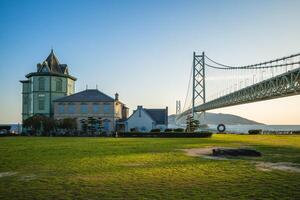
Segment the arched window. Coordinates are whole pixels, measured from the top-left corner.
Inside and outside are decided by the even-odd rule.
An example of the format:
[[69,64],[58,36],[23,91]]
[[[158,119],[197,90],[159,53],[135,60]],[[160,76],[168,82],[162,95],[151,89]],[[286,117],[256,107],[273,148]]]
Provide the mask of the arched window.
[[56,91],[62,91],[62,80],[61,79],[57,79],[56,82]]
[[38,80],[38,87],[40,91],[44,91],[45,89],[45,78],[44,77],[40,77]]

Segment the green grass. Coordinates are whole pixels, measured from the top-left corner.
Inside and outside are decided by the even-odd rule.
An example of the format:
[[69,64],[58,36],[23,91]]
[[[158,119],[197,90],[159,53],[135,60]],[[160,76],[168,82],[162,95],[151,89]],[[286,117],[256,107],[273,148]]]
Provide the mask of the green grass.
[[[0,138],[0,172],[17,172],[17,174],[0,178],[0,199],[177,199],[300,199],[300,173],[276,170],[268,171],[257,170],[252,160],[272,162],[289,162],[300,163],[300,136],[240,135],[215,135],[211,138],[191,138],[187,139],[175,138],[76,138],[16,137],[6,137]],[[251,146],[261,151],[264,156],[260,158],[233,160],[211,160],[203,158],[186,156],[180,149],[193,148],[209,146],[242,146],[245,145]]]

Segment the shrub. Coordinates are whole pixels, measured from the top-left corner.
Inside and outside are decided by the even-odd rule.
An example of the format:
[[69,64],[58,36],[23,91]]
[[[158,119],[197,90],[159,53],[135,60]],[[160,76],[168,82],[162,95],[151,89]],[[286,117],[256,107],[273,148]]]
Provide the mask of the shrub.
[[212,132],[204,131],[200,132],[123,132],[118,133],[118,137],[151,137],[170,138],[191,138],[189,137],[196,138],[207,138],[212,136]]
[[173,132],[173,129],[165,129],[164,132]]
[[213,133],[209,131],[201,131],[197,132],[194,133],[201,135],[203,137],[211,137]]
[[184,129],[182,128],[178,128],[174,129],[174,132],[184,132]]
[[250,135],[254,135],[263,133],[262,132],[262,130],[260,129],[251,129],[253,130],[249,130],[248,133]]
[[160,133],[160,129],[155,128],[157,129],[153,129],[149,132],[154,133]]
[[138,132],[137,128],[132,128],[131,127],[130,132]]

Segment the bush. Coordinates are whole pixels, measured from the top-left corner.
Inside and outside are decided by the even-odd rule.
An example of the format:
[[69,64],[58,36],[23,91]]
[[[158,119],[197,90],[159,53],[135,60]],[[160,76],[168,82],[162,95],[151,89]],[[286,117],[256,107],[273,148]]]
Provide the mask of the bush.
[[164,132],[173,132],[173,129],[165,129]]
[[212,132],[204,131],[200,132],[122,132],[118,133],[118,137],[150,137],[167,138],[207,138],[212,136]]
[[174,129],[174,132],[184,132],[184,129],[182,128],[178,128]]
[[153,129],[149,132],[154,133],[160,133],[160,129],[155,128],[157,129]]
[[132,128],[131,127],[130,132],[138,132],[137,128]]
[[254,135],[263,133],[262,132],[262,130],[260,129],[252,129],[254,130],[249,130],[248,133],[250,135]]

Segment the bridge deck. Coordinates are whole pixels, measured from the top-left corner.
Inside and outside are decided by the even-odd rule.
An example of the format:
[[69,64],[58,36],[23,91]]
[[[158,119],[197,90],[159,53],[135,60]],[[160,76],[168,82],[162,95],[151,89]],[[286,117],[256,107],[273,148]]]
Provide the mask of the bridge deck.
[[[255,102],[283,97],[296,95],[300,94],[300,67],[295,69],[260,82],[252,85],[218,98],[195,107],[195,112],[201,112],[214,109],[219,108],[237,105]],[[178,118],[192,113],[192,109],[189,109],[179,115]]]

